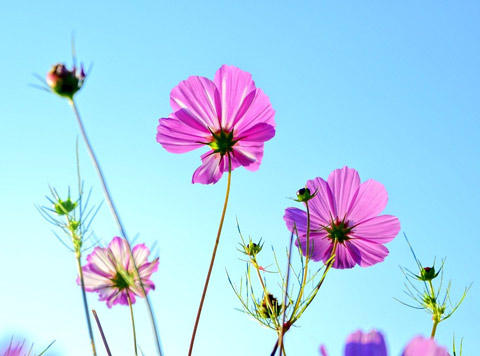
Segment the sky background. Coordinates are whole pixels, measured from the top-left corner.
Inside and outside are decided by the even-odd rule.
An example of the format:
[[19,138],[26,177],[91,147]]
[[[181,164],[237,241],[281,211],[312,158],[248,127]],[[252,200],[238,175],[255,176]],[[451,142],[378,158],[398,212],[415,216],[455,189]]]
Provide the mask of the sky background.
[[[165,356],[186,355],[224,198],[226,177],[213,187],[190,183],[193,172],[199,165],[201,150],[181,155],[167,153],[155,140],[158,118],[170,115],[169,95],[172,88],[192,74],[212,78],[222,64],[231,64],[251,73],[257,86],[267,94],[276,112],[277,136],[266,144],[263,164],[254,174],[242,168],[233,171],[231,196],[219,249],[195,344],[194,355],[269,355],[276,336],[237,310],[240,306],[227,280],[225,270],[238,282],[246,267],[237,250],[239,239],[234,219],[238,218],[244,235],[266,241],[260,259],[265,266],[273,262],[270,245],[281,257],[290,237],[283,220],[284,209],[297,204],[288,199],[309,179],[328,176],[331,171],[347,165],[358,170],[363,181],[371,178],[383,182],[390,196],[385,213],[398,216],[403,227],[399,236],[387,245],[391,253],[384,262],[373,267],[331,271],[319,295],[285,340],[288,355],[317,356],[319,344],[325,343],[331,355],[342,355],[344,339],[354,330],[375,328],[385,331],[391,355],[397,355],[415,334],[429,335],[432,323],[428,314],[403,306],[392,298],[406,300],[400,264],[414,270],[415,263],[403,235],[407,234],[420,260],[427,266],[446,257],[445,280],[452,279],[452,300],[458,300],[466,286],[474,283],[461,309],[438,327],[437,341],[450,348],[454,332],[458,342],[464,337],[464,355],[476,355],[480,347],[480,295],[478,277],[480,174],[479,160],[480,4],[476,1],[189,1],[4,1],[0,2],[0,178],[1,216],[0,279],[0,344],[14,338],[34,343],[36,353],[56,339],[47,355],[90,355],[90,350],[73,255],[53,235],[52,228],[34,208],[46,204],[49,183],[65,197],[69,185],[75,193],[76,181],[75,142],[79,132],[67,101],[28,86],[58,61],[71,65],[71,37],[74,32],[78,59],[92,69],[83,90],[76,96],[83,119],[128,232],[138,243],[145,242],[160,259],[159,271],[152,277],[157,289],[149,295],[156,313]],[[128,307],[116,306],[110,310],[95,294],[88,294],[90,307],[97,310],[114,356],[132,355],[132,342]],[[143,300],[135,305],[139,345],[146,355],[156,354]],[[106,245],[118,232],[105,204],[91,226],[101,244]],[[98,180],[83,146],[80,142],[80,163],[85,186],[93,188],[92,202],[99,204],[103,199]],[[105,355],[96,329],[98,355]]]

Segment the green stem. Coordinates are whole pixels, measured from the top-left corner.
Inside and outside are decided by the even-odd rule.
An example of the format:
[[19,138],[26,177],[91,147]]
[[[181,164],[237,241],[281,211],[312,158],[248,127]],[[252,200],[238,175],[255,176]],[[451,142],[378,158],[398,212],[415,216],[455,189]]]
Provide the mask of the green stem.
[[137,347],[136,334],[134,318],[133,310],[130,295],[128,289],[127,291],[127,296],[128,304],[130,309],[130,313],[131,317],[133,334],[134,348],[135,356],[137,356]]
[[120,232],[127,242],[130,257],[135,270],[136,277],[138,278],[146,303],[149,314],[152,327],[154,333],[157,350],[158,355],[162,356],[162,353],[159,336],[157,327],[150,301],[146,292],[135,261],[133,255],[131,245],[125,229],[122,223],[112,198],[98,160],[94,152],[87,135],[76,104],[73,98],[68,101],[73,110],[89,155],[96,170],[106,199],[118,228]]
[[432,329],[430,338],[433,339],[434,339],[437,327],[439,323],[438,319],[437,321],[434,315],[434,321]]
[[228,203],[231,181],[231,158],[228,154],[229,163],[228,161],[229,166],[228,175],[226,194],[222,213],[214,247],[208,271],[198,310],[193,331],[189,348],[188,356],[191,356],[195,339],[196,333],[198,327],[199,321],[203,306],[213,266],[222,230],[224,220]]
[[84,308],[87,324],[87,326],[91,343],[93,354],[95,356],[96,356],[96,351],[93,333],[91,323],[89,312],[88,304],[86,294],[84,282],[83,271],[81,265],[81,255],[80,253],[76,253],[76,259],[80,282],[82,294]]

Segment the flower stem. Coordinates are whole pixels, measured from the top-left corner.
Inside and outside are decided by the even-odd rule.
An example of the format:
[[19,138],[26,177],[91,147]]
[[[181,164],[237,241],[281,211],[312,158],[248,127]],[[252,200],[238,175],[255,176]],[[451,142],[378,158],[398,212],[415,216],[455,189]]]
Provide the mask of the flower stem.
[[112,198],[98,160],[94,152],[87,135],[82,121],[76,104],[72,97],[69,101],[69,103],[73,110],[89,155],[96,170],[106,199],[118,228],[122,236],[126,239],[130,257],[134,267],[136,276],[139,280],[140,284],[150,317],[152,328],[154,332],[155,339],[158,355],[162,356],[162,353],[159,336],[156,323],[150,301],[146,292],[135,261],[133,255],[130,242],[123,224],[122,223]]
[[99,319],[95,310],[92,309],[92,312],[96,321],[97,325],[101,335],[105,348],[108,356],[112,356],[110,350],[105,336]]
[[133,310],[132,306],[131,299],[129,291],[126,292],[127,296],[128,304],[130,309],[130,313],[131,317],[133,334],[134,348],[135,356],[137,356],[137,346],[136,335],[134,317]]
[[224,220],[228,203],[231,181],[231,158],[228,154],[229,163],[228,161],[229,166],[228,175],[226,194],[222,213],[214,247],[208,271],[198,310],[192,335],[189,349],[188,356],[191,356],[195,339],[196,333],[198,326],[200,317],[208,286],[215,259],[216,253],[218,246],[222,230]]
[[86,318],[88,330],[92,348],[93,354],[95,356],[96,356],[96,351],[91,322],[90,318],[89,311],[84,282],[83,271],[81,265],[81,254],[77,252],[76,257],[77,265],[79,276],[82,293],[83,302]]

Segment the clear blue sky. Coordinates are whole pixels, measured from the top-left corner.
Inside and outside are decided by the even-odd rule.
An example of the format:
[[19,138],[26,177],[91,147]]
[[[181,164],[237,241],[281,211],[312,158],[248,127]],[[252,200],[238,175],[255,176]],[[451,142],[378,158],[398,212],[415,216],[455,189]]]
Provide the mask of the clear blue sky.
[[[402,306],[392,298],[402,298],[403,278],[398,265],[414,268],[414,262],[402,234],[406,232],[424,265],[446,256],[446,279],[453,278],[453,300],[457,299],[464,287],[474,282],[466,301],[454,316],[438,327],[438,342],[451,347],[452,336],[464,337],[464,355],[475,355],[480,347],[478,335],[480,315],[478,275],[480,176],[479,158],[480,6],[477,1],[392,1],[142,1],[133,2],[8,1],[0,2],[0,166],[1,170],[0,343],[15,334],[35,342],[36,351],[56,338],[51,355],[85,356],[89,348],[73,255],[58,242],[34,206],[46,204],[49,183],[62,192],[76,185],[75,142],[79,131],[66,101],[28,86],[36,81],[32,73],[44,75],[55,62],[71,63],[70,38],[74,31],[78,56],[93,71],[76,99],[129,234],[153,247],[160,258],[160,270],[152,277],[158,288],[151,295],[166,356],[185,356],[217,227],[226,184],[225,176],[216,186],[191,185],[191,175],[199,163],[199,151],[181,155],[168,154],[155,140],[157,119],[170,114],[169,90],[192,74],[211,78],[222,64],[232,64],[252,73],[255,82],[269,97],[276,112],[277,136],[265,145],[264,160],[258,173],[239,168],[233,173],[231,198],[223,235],[196,342],[195,355],[268,355],[276,336],[235,309],[240,307],[227,281],[225,269],[238,281],[245,267],[238,259],[235,217],[239,219],[243,232],[283,252],[290,236],[281,216],[298,188],[317,176],[326,178],[332,170],[347,165],[358,170],[363,181],[372,178],[384,183],[390,195],[385,213],[399,216],[403,232],[387,246],[391,252],[385,262],[370,268],[332,272],[313,305],[286,338],[288,355],[317,356],[319,343],[326,343],[331,355],[340,355],[345,337],[357,328],[378,328],[385,331],[392,355],[397,355],[412,336],[431,332],[429,315]],[[89,294],[90,306],[98,311],[115,356],[131,355],[131,335],[128,308],[119,306],[110,310],[93,294]],[[155,355],[143,302],[135,306],[139,328],[139,342],[146,355]],[[117,232],[114,223],[105,205],[93,225],[97,237],[106,245]],[[93,187],[93,202],[103,201],[97,178],[82,144],[80,160],[85,184]],[[262,256],[267,266],[272,260],[268,247]]]

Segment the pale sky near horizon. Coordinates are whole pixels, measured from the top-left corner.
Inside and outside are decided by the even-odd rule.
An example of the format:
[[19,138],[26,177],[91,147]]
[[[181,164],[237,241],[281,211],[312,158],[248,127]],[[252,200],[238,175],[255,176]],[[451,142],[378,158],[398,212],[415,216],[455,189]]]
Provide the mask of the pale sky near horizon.
[[[315,301],[285,339],[288,355],[317,356],[320,344],[326,344],[331,356],[342,355],[345,337],[357,329],[379,329],[385,332],[391,355],[399,355],[405,344],[416,334],[430,335],[431,323],[429,314],[405,307],[392,298],[409,301],[402,291],[404,279],[398,265],[414,269],[415,263],[403,235],[407,235],[422,263],[428,265],[445,257],[445,282],[451,279],[453,302],[473,282],[472,288],[459,310],[438,327],[437,342],[451,348],[453,333],[467,356],[480,349],[480,293],[478,287],[480,144],[480,68],[480,4],[475,1],[444,2],[324,1],[199,1],[76,2],[26,1],[0,3],[0,42],[2,49],[0,91],[1,244],[0,253],[0,346],[12,337],[34,343],[35,353],[56,339],[47,355],[84,356],[90,352],[73,256],[53,235],[52,228],[38,213],[35,206],[46,205],[49,184],[65,195],[69,186],[76,190],[75,144],[79,131],[67,101],[29,86],[37,81],[32,73],[43,76],[57,61],[71,65],[71,38],[74,33],[78,59],[91,69],[88,80],[77,97],[79,108],[128,232],[139,243],[146,243],[160,259],[159,271],[152,277],[157,289],[150,294],[157,318],[165,356],[186,355],[221,211],[226,185],[226,177],[213,187],[190,183],[204,149],[181,155],[169,154],[155,140],[158,118],[170,115],[169,95],[172,88],[192,74],[212,78],[221,64],[231,64],[251,73],[256,85],[268,95],[276,114],[276,136],[266,144],[262,165],[256,173],[238,167],[233,173],[231,195],[224,230],[197,337],[194,355],[269,355],[276,336],[237,310],[241,307],[229,285],[225,270],[237,284],[245,271],[238,249],[237,217],[244,235],[266,242],[261,256],[266,266],[273,262],[270,245],[282,256],[290,236],[283,220],[284,209],[297,204],[288,199],[309,179],[328,176],[331,171],[347,165],[358,170],[362,181],[373,178],[384,184],[390,197],[384,213],[398,216],[403,229],[387,247],[391,252],[384,262],[372,267],[332,271]],[[98,311],[114,356],[132,355],[132,343],[128,307],[119,306],[109,309],[92,292],[89,296],[90,307]],[[135,305],[139,343],[146,355],[156,355],[143,301]],[[92,226],[101,244],[106,245],[118,232],[105,203]],[[85,185],[92,188],[92,202],[99,204],[103,199],[98,181],[83,145],[80,141],[80,164]],[[106,355],[95,330],[99,355]]]

